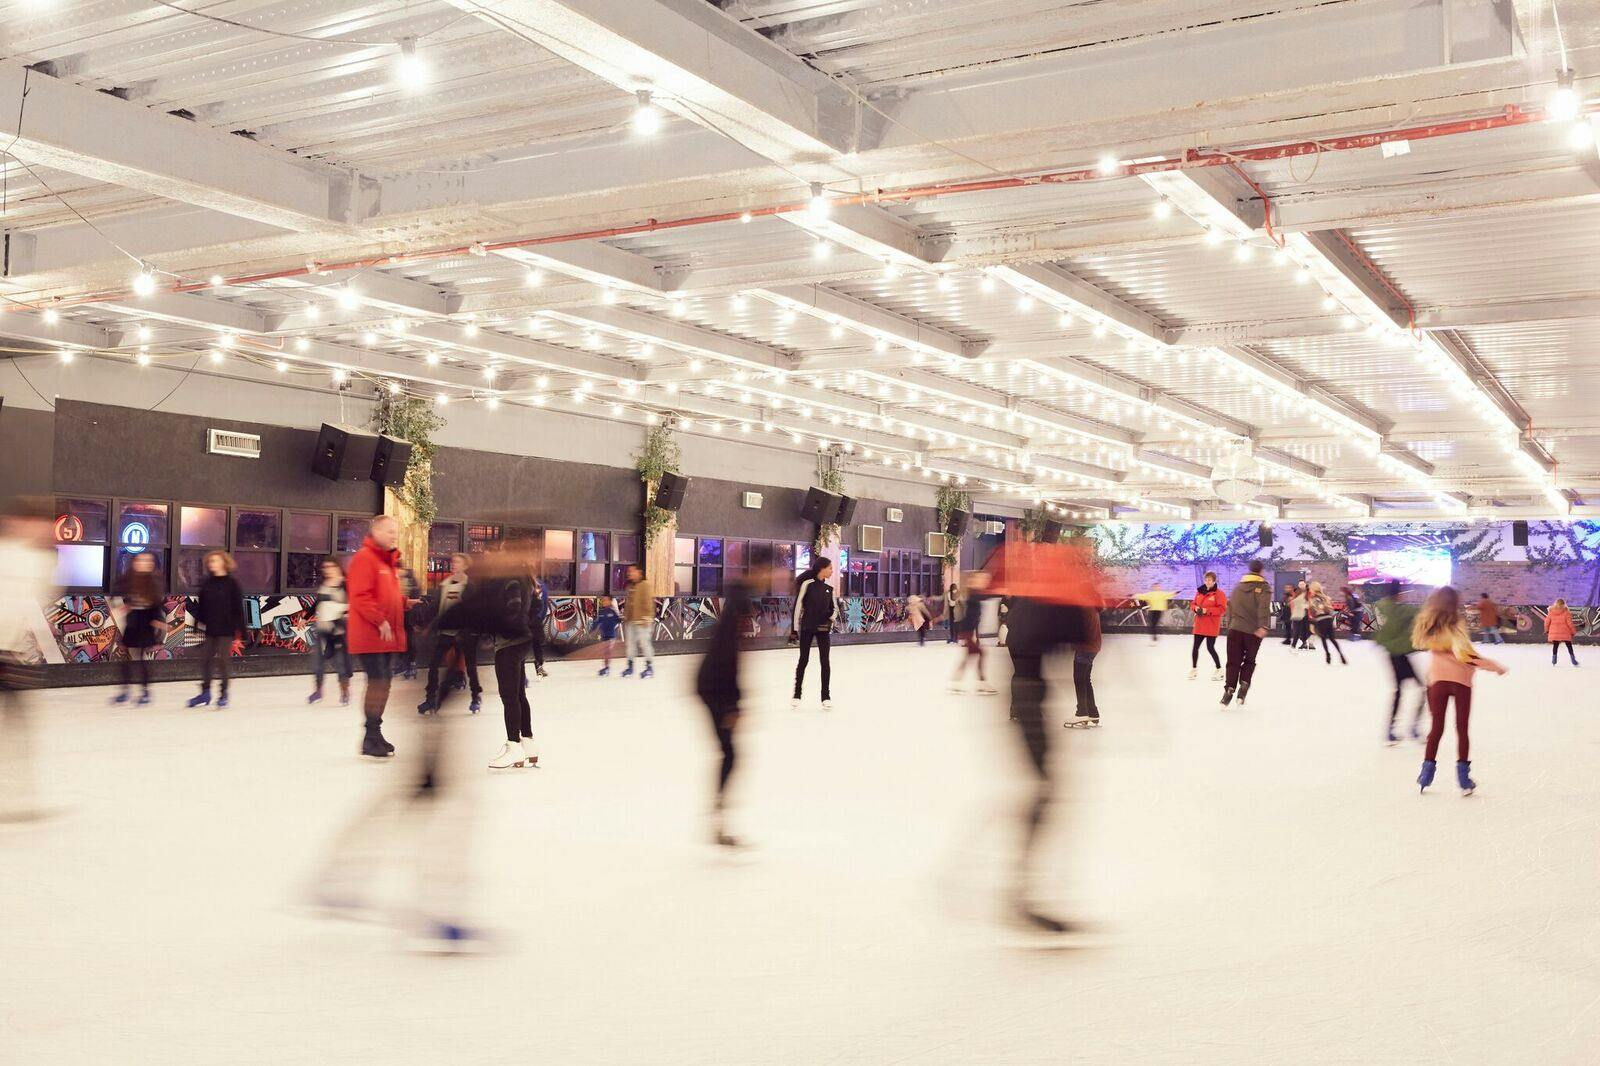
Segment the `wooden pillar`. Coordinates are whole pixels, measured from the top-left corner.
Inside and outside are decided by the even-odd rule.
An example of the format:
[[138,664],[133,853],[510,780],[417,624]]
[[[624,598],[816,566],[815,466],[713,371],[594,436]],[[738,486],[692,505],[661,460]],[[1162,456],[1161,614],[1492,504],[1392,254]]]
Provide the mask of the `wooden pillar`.
[[426,585],[428,547],[429,541],[429,527],[418,522],[414,511],[401,500],[392,487],[385,486],[383,493],[383,514],[395,517],[400,527],[397,547],[401,555],[401,564],[411,570],[420,585]]
[[833,571],[828,583],[833,589],[836,595],[840,595],[843,584],[843,572],[839,549],[841,541],[840,537],[841,531],[836,531],[826,540],[819,542],[813,539],[813,559],[818,555],[829,558],[833,563]]
[[[653,542],[645,551],[644,565],[645,581],[653,596],[661,597],[674,595],[674,553],[677,528],[677,512],[671,512],[668,522],[659,529]],[[654,496],[657,483],[651,482],[645,485],[646,508]]]

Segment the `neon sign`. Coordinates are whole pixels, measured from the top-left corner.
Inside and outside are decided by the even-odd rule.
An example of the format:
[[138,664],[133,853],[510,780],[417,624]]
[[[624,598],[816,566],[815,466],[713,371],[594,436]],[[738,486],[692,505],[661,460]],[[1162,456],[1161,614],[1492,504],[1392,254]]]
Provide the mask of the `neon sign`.
[[57,541],[63,543],[73,543],[82,542],[84,535],[84,529],[82,521],[74,515],[59,515],[54,524],[54,533]]
[[121,534],[121,544],[124,550],[131,554],[138,554],[144,552],[150,543],[151,537],[150,529],[146,524],[136,521],[130,521],[124,525]]

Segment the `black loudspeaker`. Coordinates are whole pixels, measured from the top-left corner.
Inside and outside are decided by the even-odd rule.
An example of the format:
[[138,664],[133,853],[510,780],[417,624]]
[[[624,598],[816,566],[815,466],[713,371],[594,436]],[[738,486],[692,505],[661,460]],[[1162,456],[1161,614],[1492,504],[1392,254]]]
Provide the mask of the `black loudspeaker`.
[[1054,521],[1046,521],[1040,539],[1040,543],[1051,544],[1057,544],[1061,541],[1065,528],[1062,523]]
[[381,434],[377,440],[370,471],[370,480],[389,487],[396,487],[403,483],[405,478],[412,446],[410,442]]
[[366,480],[373,477],[375,470],[375,460],[379,439],[377,435],[351,426],[324,423],[320,429],[312,464],[312,472],[331,480]]
[[831,523],[839,511],[841,498],[816,487],[808,489],[802,509],[801,516],[805,521],[820,525]]
[[852,521],[857,505],[857,499],[846,496],[841,496],[839,505],[833,523],[840,526],[848,526]]
[[1529,526],[1527,521],[1521,520],[1517,520],[1512,523],[1513,541],[1514,545],[1520,547],[1526,547],[1529,542]]
[[678,511],[682,506],[689,479],[681,475],[668,472],[663,474],[659,481],[654,501],[654,506],[669,511]]
[[960,510],[951,511],[947,533],[953,537],[959,537],[964,533],[972,517],[971,512]]
[[1274,540],[1273,528],[1268,524],[1262,523],[1259,528],[1259,543],[1261,547],[1269,547],[1273,546]]

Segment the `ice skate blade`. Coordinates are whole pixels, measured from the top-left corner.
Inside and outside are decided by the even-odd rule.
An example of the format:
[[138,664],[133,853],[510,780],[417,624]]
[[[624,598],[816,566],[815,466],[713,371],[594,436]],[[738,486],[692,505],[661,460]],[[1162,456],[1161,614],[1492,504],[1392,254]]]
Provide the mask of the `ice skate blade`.
[[1101,720],[1097,718],[1089,718],[1077,718],[1069,720],[1063,723],[1064,728],[1073,729],[1086,729],[1097,728],[1101,725]]

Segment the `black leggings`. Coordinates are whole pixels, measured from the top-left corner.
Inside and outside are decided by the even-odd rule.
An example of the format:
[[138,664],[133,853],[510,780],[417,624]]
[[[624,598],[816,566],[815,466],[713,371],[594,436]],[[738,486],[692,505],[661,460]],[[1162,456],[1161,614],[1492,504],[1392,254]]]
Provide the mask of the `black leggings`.
[[148,690],[150,683],[150,673],[149,648],[126,648],[127,658],[118,662],[120,684],[125,687],[133,684],[135,674],[142,689]]
[[1216,636],[1194,633],[1191,657],[1191,666],[1197,668],[1199,659],[1200,647],[1204,644],[1215,666],[1220,669],[1222,664],[1216,650]]
[[734,743],[734,732],[737,720],[738,708],[736,703],[708,705],[712,726],[721,751],[721,762],[718,777],[716,792],[719,804],[736,764],[736,751]]
[[1226,639],[1226,649],[1227,653],[1225,687],[1231,690],[1241,685],[1251,684],[1262,639],[1251,632],[1229,629]]
[[[477,696],[482,692],[477,669],[477,652],[478,638],[476,634],[463,632],[456,634],[436,633],[433,640],[426,685],[426,696],[432,700],[440,695],[439,669],[445,662],[451,650],[455,651],[457,658],[456,669],[465,673],[472,695]],[[449,675],[445,679],[448,688]]]
[[497,685],[503,708],[507,739],[512,744],[524,738],[531,738],[531,710],[525,687],[526,675],[525,657],[529,642],[525,641],[496,648],[493,661]]
[[1332,645],[1332,651],[1337,652],[1342,662],[1346,661],[1339,643],[1335,635],[1333,617],[1324,617],[1316,620],[1315,628],[1325,654],[1325,659],[1331,662],[1330,641]]
[[1423,705],[1426,701],[1426,690],[1417,676],[1408,655],[1391,653],[1390,659],[1395,681],[1392,706],[1389,720],[1391,729],[1396,721],[1402,700],[1404,682],[1409,680],[1424,688],[1423,698],[1419,703],[1413,718],[1413,729],[1420,719]]
[[215,635],[207,634],[202,645],[202,691],[210,691],[214,670],[220,677],[220,691],[222,695],[227,695],[230,675],[230,658],[233,641],[233,635]]
[[800,633],[799,642],[800,653],[796,671],[793,697],[800,700],[802,693],[802,684],[809,661],[812,642],[816,643],[820,663],[821,681],[821,697],[823,701],[831,700],[830,689],[830,649],[831,635],[830,631],[814,630],[804,630]]
[[1557,662],[1559,650],[1564,643],[1567,648],[1571,662],[1576,666],[1577,662],[1572,641],[1554,641],[1552,644],[1552,665]]

